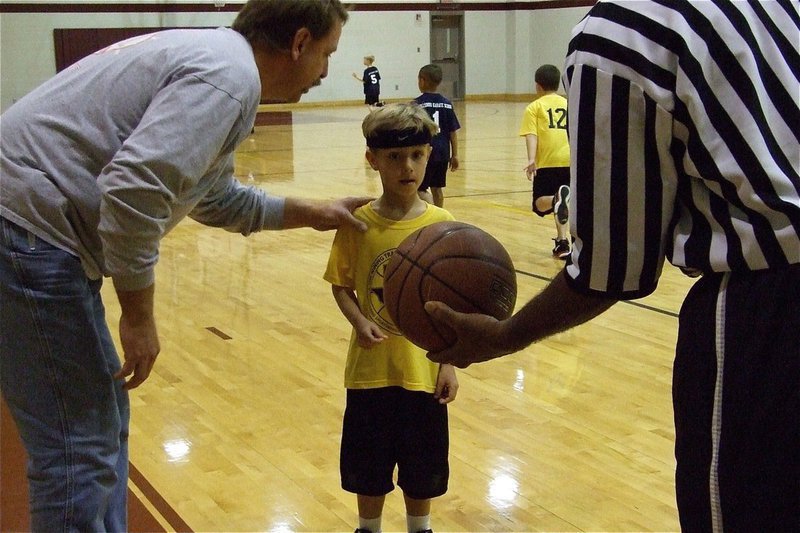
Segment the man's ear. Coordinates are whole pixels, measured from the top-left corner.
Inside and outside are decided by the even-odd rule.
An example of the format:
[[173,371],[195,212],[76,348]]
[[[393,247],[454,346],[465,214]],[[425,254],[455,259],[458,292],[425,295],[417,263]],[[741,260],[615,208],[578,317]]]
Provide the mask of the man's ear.
[[313,38],[309,29],[308,28],[302,27],[296,31],[292,42],[291,53],[293,59],[297,60],[303,52],[304,50],[310,43]]

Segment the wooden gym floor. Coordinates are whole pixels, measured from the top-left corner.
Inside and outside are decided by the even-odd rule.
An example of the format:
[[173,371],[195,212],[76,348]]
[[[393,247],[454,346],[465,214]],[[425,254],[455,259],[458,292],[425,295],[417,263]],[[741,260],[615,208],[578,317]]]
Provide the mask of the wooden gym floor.
[[[350,532],[358,525],[354,496],[340,490],[338,472],[339,435],[345,394],[342,377],[350,329],[322,277],[333,235],[308,229],[259,233],[246,238],[186,220],[163,241],[157,275],[157,315],[162,351],[150,379],[132,393],[131,460],[133,503],[166,531]],[[457,400],[450,405],[451,475],[449,493],[433,502],[432,525],[436,532],[623,531],[678,531],[675,505],[671,372],[679,306],[691,282],[668,264],[656,293],[642,300],[620,303],[590,323],[535,345],[519,353],[457,372],[461,386]],[[521,169],[526,160],[524,141],[516,135],[525,102],[459,102],[461,170],[449,174],[444,203],[457,219],[478,225],[498,238],[512,255],[518,274],[518,306],[537,293],[564,265],[551,257],[553,222],[530,213],[530,186]],[[318,198],[381,194],[380,179],[365,161],[360,125],[367,111],[364,106],[302,107],[268,115],[237,153],[237,176],[274,194]],[[388,496],[383,522],[385,532],[406,531],[402,498],[398,490]],[[114,334],[119,313],[110,282],[103,288]]]

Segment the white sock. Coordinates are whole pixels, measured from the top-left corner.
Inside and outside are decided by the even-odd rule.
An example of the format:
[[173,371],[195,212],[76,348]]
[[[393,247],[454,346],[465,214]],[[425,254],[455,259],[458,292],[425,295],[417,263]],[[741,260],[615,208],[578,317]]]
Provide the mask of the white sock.
[[430,515],[420,516],[413,516],[407,514],[407,527],[409,533],[416,533],[430,529]]
[[381,521],[382,517],[378,516],[377,518],[373,518],[369,519],[361,517],[359,517],[359,528],[363,529],[367,529],[373,533],[381,533]]

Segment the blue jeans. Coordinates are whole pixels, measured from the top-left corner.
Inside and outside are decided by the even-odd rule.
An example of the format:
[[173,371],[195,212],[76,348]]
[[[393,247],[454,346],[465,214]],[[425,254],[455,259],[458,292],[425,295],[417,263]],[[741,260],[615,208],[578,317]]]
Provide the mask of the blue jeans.
[[14,418],[28,455],[28,473],[32,531],[127,531],[128,432],[130,412],[128,394],[112,376],[120,369],[120,361],[107,325],[100,291],[102,280],[93,281],[87,278],[78,258],[47,243],[7,220],[0,218],[0,388]]

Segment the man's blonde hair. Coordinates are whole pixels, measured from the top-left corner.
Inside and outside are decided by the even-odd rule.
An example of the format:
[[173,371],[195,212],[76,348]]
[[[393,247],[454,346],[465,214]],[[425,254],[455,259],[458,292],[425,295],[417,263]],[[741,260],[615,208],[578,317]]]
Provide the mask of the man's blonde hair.
[[362,130],[364,137],[368,140],[383,132],[409,130],[415,132],[421,132],[426,131],[431,137],[438,132],[438,127],[425,110],[418,104],[411,102],[407,103],[393,103],[377,108],[369,113],[362,123]]

